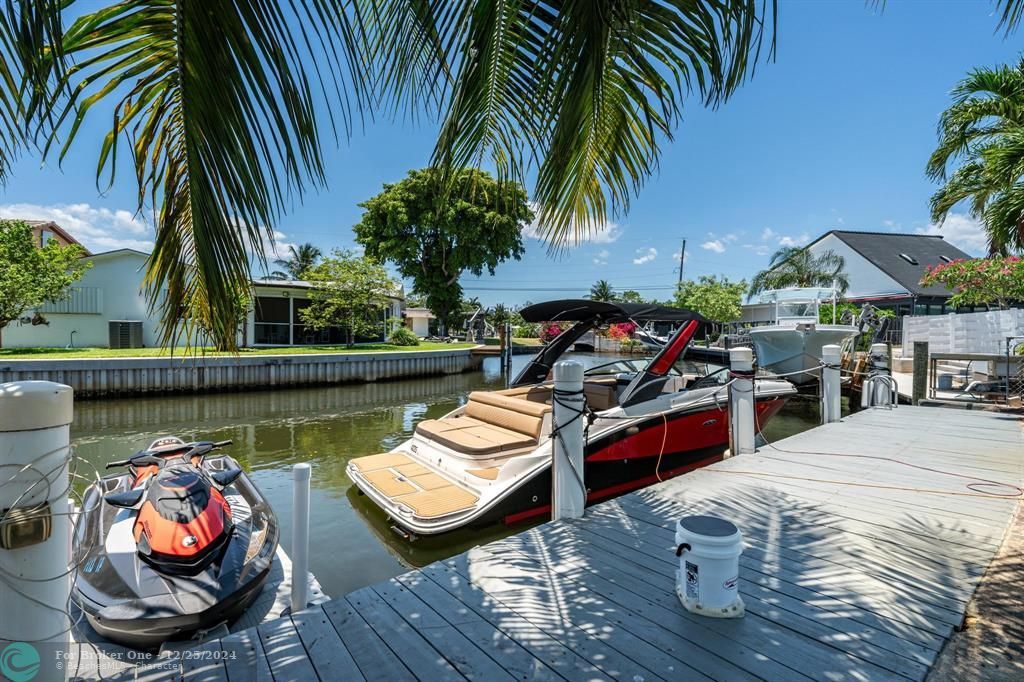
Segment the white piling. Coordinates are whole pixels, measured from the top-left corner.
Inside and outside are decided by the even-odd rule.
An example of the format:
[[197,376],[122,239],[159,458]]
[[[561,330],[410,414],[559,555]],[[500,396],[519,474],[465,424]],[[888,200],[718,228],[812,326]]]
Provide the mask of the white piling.
[[841,384],[840,377],[841,349],[839,345],[831,344],[822,347],[822,361],[825,366],[821,369],[821,412],[823,424],[838,422],[841,418]]
[[308,561],[309,549],[310,483],[311,469],[309,463],[298,463],[293,468],[293,520],[291,558],[292,564],[291,589],[291,612],[295,613],[306,608],[308,601],[308,580],[309,566]]
[[[35,654],[50,657],[69,650],[70,619],[67,611],[71,585],[71,525],[69,502],[70,425],[73,418],[73,392],[69,386],[45,381],[26,381],[0,384],[0,511],[4,510],[0,551],[0,640],[27,642],[35,647]],[[36,680],[63,679],[53,666],[43,664]],[[47,641],[45,651],[37,645]]]
[[584,369],[582,364],[572,361],[562,361],[554,365],[553,427],[558,433],[553,439],[552,486],[552,519],[577,518],[583,516],[586,500],[584,469],[584,448],[583,435],[585,419],[583,412],[585,405],[583,386]]
[[755,438],[755,403],[753,373],[753,350],[748,347],[736,347],[729,350],[730,366],[732,373],[732,382],[729,388],[730,456],[754,453],[756,449]]

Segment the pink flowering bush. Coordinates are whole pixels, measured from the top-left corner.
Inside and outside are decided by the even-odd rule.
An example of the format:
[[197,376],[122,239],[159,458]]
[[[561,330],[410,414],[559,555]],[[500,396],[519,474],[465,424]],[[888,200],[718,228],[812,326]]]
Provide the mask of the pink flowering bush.
[[614,324],[610,325],[606,333],[609,338],[614,340],[621,341],[631,338],[637,327],[635,323],[631,322],[623,322],[625,323]]
[[961,259],[948,263],[928,266],[927,272],[920,282],[925,285],[942,285],[955,292],[949,301],[950,305],[959,307],[969,305],[996,305],[1000,308],[1006,308],[1010,302],[1024,300],[1024,260],[1017,256],[973,259]]
[[563,329],[557,322],[551,322],[547,323],[544,323],[541,330],[540,337],[541,342],[545,344],[550,342],[562,333]]

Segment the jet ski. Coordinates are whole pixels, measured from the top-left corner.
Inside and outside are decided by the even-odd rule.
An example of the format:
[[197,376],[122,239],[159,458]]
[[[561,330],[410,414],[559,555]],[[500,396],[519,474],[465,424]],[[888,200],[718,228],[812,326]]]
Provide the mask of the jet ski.
[[127,472],[100,478],[85,491],[80,520],[75,529],[75,564],[78,568],[72,598],[99,634],[112,641],[139,649],[155,648],[167,640],[187,637],[235,620],[256,599],[271,568],[280,535],[274,511],[235,460],[229,456],[208,454],[232,441],[187,443],[176,437],[159,439],[126,460],[109,463],[106,468],[127,467]]

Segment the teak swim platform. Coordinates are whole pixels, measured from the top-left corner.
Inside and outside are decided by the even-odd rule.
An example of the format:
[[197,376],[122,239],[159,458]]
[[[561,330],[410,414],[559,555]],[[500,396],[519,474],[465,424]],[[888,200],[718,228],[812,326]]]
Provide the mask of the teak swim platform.
[[[212,656],[183,659],[175,671],[133,671],[137,679],[254,680],[622,679],[627,680],[923,680],[966,609],[1016,510],[1024,474],[1024,441],[1018,416],[922,407],[890,409],[874,408],[648,488],[590,507],[581,519],[546,524],[200,647]],[[740,559],[740,590],[748,611],[743,619],[717,620],[688,614],[673,595],[675,567],[673,527],[680,515],[708,512],[732,520],[744,533],[745,549]]]

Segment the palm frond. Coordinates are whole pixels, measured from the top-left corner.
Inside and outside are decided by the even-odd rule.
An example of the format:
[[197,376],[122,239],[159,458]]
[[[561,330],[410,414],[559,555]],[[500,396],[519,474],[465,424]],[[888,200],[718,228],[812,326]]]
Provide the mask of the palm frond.
[[47,140],[49,146],[62,140],[61,157],[75,144],[83,121],[102,110],[112,114],[112,126],[103,141],[97,167],[97,183],[112,183],[122,145],[128,139],[138,184],[140,209],[149,202],[155,210],[156,238],[145,281],[151,304],[160,308],[164,343],[189,339],[196,324],[209,332],[219,347],[235,347],[235,323],[216,309],[247,286],[251,257],[265,266],[261,237],[273,240],[273,225],[291,200],[324,180],[315,99],[326,92],[339,93],[336,113],[347,128],[364,101],[364,55],[357,52],[356,27],[340,0],[312,0],[284,4],[269,0],[128,0],[79,16],[64,33],[60,50],[78,61],[57,76],[58,89],[66,92]]
[[434,156],[435,165],[450,167],[488,162],[495,165],[500,177],[522,178],[537,170],[533,197],[538,203],[541,232],[556,246],[577,240],[601,226],[610,215],[627,209],[632,196],[658,167],[659,141],[671,138],[685,99],[693,92],[708,107],[721,103],[741,84],[750,71],[775,12],[775,0],[715,0],[707,2],[618,0],[541,2],[536,0],[496,0],[464,3],[465,12],[448,12],[435,27],[450,63],[456,65],[457,78],[446,98],[444,122]]

